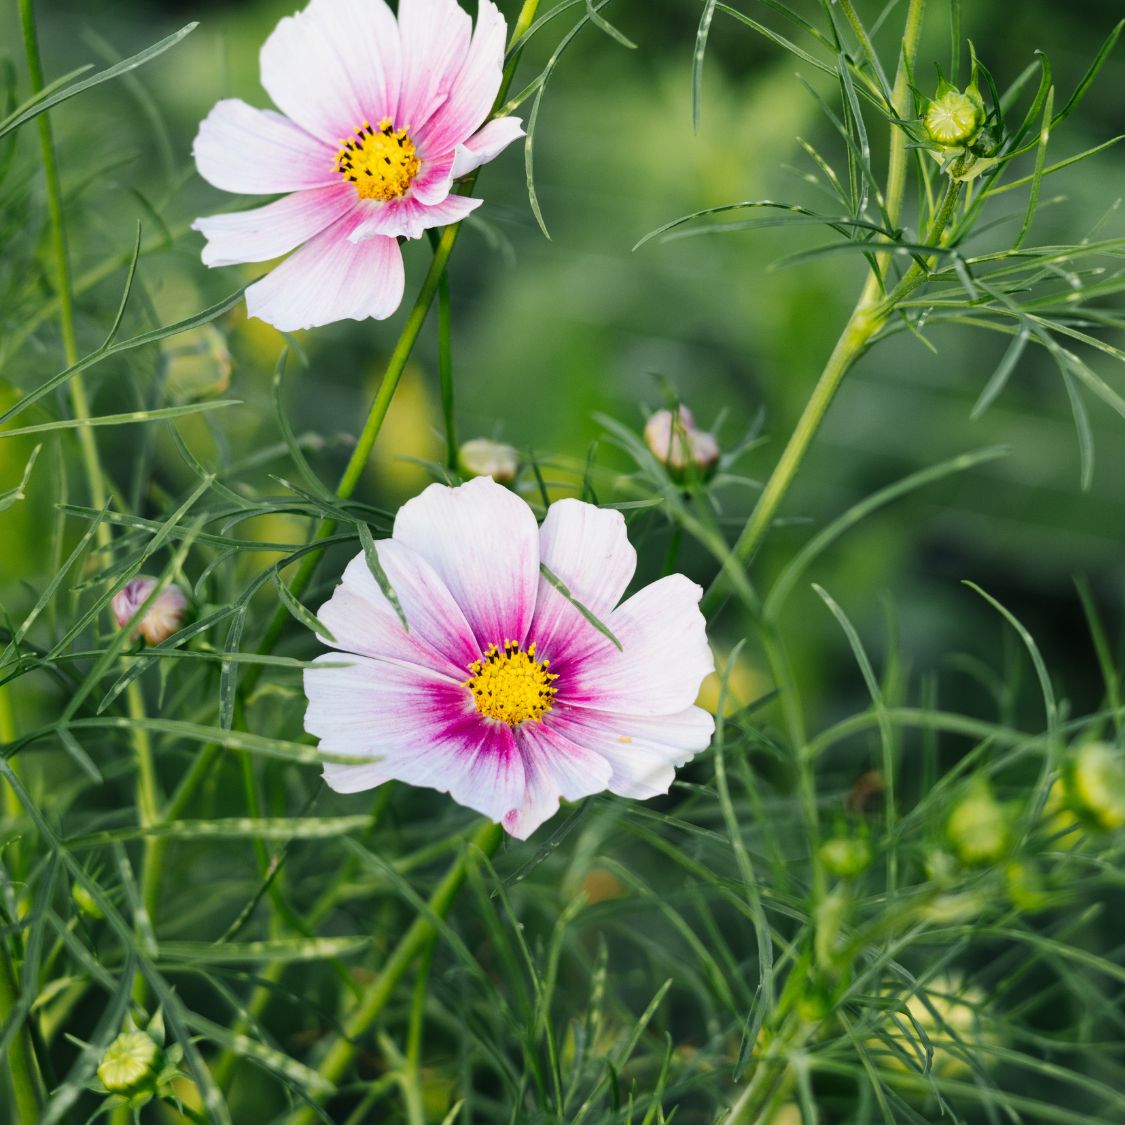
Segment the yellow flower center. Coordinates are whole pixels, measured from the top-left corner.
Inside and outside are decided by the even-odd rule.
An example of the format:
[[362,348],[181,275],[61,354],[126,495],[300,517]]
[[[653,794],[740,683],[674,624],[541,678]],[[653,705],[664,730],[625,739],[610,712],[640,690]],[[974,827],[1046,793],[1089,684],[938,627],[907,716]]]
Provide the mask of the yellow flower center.
[[538,722],[551,707],[557,689],[551,685],[559,676],[548,671],[550,660],[536,661],[536,644],[530,644],[525,652],[515,640],[506,640],[502,649],[493,644],[482,655],[481,659],[468,666],[472,676],[464,684],[473,694],[478,711],[484,716],[506,723],[513,728],[529,719]]
[[334,170],[354,186],[360,199],[390,200],[403,196],[410,186],[420,167],[420,161],[406,129],[394,130],[392,121],[386,117],[375,129],[366,121],[354,129],[355,137],[341,138],[341,147],[336,157]]

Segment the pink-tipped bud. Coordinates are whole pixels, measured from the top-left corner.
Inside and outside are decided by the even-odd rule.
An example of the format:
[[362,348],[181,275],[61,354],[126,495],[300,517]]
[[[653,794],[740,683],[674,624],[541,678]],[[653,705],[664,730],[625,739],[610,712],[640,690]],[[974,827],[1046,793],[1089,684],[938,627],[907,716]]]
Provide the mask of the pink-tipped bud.
[[[133,636],[142,636],[150,644],[155,645],[168,638],[180,628],[189,601],[177,585],[166,586],[149,606],[142,619],[134,627]],[[119,628],[126,627],[141,606],[148,598],[157,584],[156,580],[146,575],[131,580],[112,598],[111,607]]]
[[660,410],[651,415],[645,426],[644,433],[645,442],[655,457],[665,465],[674,479],[681,480],[689,476],[689,465],[699,477],[706,479],[713,473],[719,461],[720,451],[714,435],[696,428],[693,415],[687,407],[680,405],[675,413],[668,410]]

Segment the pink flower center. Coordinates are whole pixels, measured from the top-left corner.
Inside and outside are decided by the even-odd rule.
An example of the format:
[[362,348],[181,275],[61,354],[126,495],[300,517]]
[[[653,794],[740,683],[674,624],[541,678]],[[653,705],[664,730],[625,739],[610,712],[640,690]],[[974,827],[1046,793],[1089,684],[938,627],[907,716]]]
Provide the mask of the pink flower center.
[[354,186],[360,199],[389,200],[402,197],[409,188],[420,168],[420,161],[406,129],[394,130],[392,121],[386,117],[375,130],[366,120],[354,129],[355,137],[341,138],[341,147],[336,156],[334,170]]
[[550,660],[536,661],[536,644],[530,644],[525,652],[515,640],[506,640],[502,649],[493,644],[482,655],[481,659],[468,666],[473,676],[463,684],[472,692],[477,709],[482,715],[505,723],[514,728],[524,721],[541,721],[543,715],[550,709],[557,689],[552,684],[559,676],[548,671]]

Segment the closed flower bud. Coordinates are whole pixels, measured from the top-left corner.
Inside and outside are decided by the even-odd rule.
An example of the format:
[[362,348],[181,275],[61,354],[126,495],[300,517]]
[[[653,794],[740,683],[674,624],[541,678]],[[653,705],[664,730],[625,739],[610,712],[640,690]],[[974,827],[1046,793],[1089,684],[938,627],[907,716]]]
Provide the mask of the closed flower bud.
[[[173,584],[163,589],[149,606],[142,619],[134,627],[134,636],[143,636],[149,644],[155,645],[168,638],[180,628],[188,603],[187,598],[181,589]],[[140,576],[128,582],[113,598],[111,604],[119,628],[126,627],[142,605],[150,596],[157,583],[155,579],[145,576]]]
[[673,479],[681,481],[693,473],[704,479],[712,475],[718,463],[720,454],[718,443],[713,434],[696,428],[693,415],[687,407],[680,405],[675,413],[668,410],[660,410],[651,415],[644,428],[644,439],[649,449],[660,462],[665,465]]
[[1104,743],[1092,742],[1083,746],[1074,758],[1068,779],[1068,793],[1075,808],[1101,829],[1108,831],[1125,828],[1125,757],[1122,752]]
[[819,857],[826,870],[831,874],[840,878],[853,878],[863,873],[871,864],[873,856],[870,844],[865,838],[832,837],[824,841],[819,847]]
[[76,882],[72,886],[71,892],[73,900],[83,914],[98,920],[104,918],[104,914],[91,894],[82,884]]
[[153,1089],[163,1065],[163,1053],[157,1042],[144,1031],[130,1030],[121,1033],[108,1047],[97,1069],[97,1075],[108,1092],[125,1096]]
[[975,866],[993,863],[1003,858],[1010,844],[1010,828],[1007,812],[995,799],[987,783],[981,783],[953,808],[946,825],[947,837],[958,859],[966,865]]
[[481,438],[464,442],[458,452],[458,469],[467,477],[490,476],[500,484],[510,484],[515,478],[520,466],[518,451],[510,445]]
[[985,119],[984,105],[977,91],[971,85],[963,93],[944,81],[939,86],[937,97],[930,104],[924,117],[924,128],[929,139],[944,148],[962,148],[970,146],[977,138]]

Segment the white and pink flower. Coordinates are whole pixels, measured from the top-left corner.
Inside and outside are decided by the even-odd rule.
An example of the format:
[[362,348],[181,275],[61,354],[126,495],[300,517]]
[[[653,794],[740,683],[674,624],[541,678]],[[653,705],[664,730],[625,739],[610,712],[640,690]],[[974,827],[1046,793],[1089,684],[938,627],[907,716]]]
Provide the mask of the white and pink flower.
[[295,251],[246,292],[248,312],[285,331],[346,319],[386,318],[400,305],[405,283],[398,237],[419,238],[426,229],[461,221],[483,201],[452,193],[453,181],[493,158],[524,133],[519,118],[501,117],[484,124],[500,88],[506,37],[506,22],[491,0],[480,0],[476,27],[455,0],[400,0],[397,20],[384,0],[313,0],[302,12],[282,19],[261,49],[261,83],[281,113],[256,109],[237,99],[219,101],[201,125],[193,149],[199,173],[217,188],[244,194],[291,193],[259,209],[200,218],[193,226],[208,238],[202,260],[209,266],[268,261]]
[[[634,574],[637,559],[620,513],[566,498],[553,504],[540,528],[525,501],[486,476],[455,488],[433,484],[398,511],[392,537],[376,544],[379,561],[408,621],[406,630],[361,555],[353,559],[319,617],[351,660],[343,667],[337,654],[322,655],[305,673],[306,725],[328,755],[355,759],[355,763],[326,762],[324,776],[332,789],[351,794],[393,779],[448,792],[456,801],[496,821],[514,836],[524,839],[557,810],[560,798],[576,800],[604,790],[640,800],[668,792],[676,769],[709,745],[714,719],[694,703],[701,681],[714,667],[698,603],[702,590],[682,575],[665,576],[618,604]],[[621,644],[620,650],[575,606],[576,601],[607,627]],[[569,590],[566,598],[541,571],[541,564]]]

